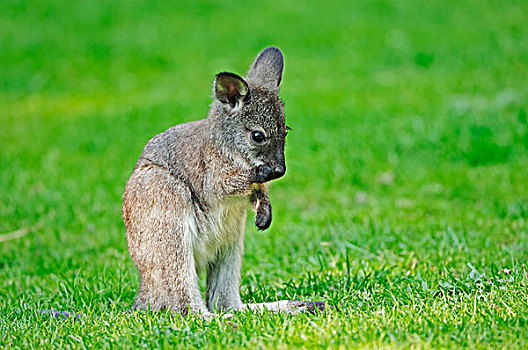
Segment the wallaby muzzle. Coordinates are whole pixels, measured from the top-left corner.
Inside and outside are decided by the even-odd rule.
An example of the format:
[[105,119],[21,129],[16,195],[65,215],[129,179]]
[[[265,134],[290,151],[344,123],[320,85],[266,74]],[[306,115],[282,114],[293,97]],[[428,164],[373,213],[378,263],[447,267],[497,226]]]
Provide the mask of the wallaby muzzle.
[[255,171],[255,183],[264,183],[281,177],[285,174],[286,170],[285,165],[281,165],[275,166],[273,168],[267,165],[259,165]]

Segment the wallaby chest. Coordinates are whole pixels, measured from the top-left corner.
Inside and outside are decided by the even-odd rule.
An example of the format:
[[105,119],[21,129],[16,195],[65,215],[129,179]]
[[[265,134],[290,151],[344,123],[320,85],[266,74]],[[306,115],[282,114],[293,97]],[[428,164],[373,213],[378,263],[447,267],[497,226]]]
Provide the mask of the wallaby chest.
[[[189,221],[193,250],[197,268],[201,270],[210,262],[215,260],[218,255],[223,253],[224,248],[231,246],[233,242],[243,240],[244,231],[247,214],[248,199],[244,196],[233,196],[219,201],[210,207],[207,212],[199,214],[195,212],[191,214]],[[202,220],[196,220],[199,216]]]

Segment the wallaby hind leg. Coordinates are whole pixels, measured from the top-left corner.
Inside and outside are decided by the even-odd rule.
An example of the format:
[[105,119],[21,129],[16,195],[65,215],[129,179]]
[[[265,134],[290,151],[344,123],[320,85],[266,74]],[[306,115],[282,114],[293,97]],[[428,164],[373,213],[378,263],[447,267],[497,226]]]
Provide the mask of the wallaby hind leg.
[[[207,271],[207,279],[206,300],[208,309],[212,312],[216,311],[239,310],[243,307],[240,297],[240,274],[243,252],[243,244],[244,236],[242,231],[239,241],[234,242],[220,251],[216,260],[209,264]],[[245,224],[245,220],[241,220],[241,230]]]
[[199,289],[190,234],[187,221],[191,210],[191,199],[187,188],[170,175],[168,170],[152,165],[137,167],[127,184],[124,197],[123,215],[127,231],[127,237],[130,254],[140,273],[140,288],[133,307],[155,311],[169,308],[184,315],[188,312],[207,314],[207,310]]

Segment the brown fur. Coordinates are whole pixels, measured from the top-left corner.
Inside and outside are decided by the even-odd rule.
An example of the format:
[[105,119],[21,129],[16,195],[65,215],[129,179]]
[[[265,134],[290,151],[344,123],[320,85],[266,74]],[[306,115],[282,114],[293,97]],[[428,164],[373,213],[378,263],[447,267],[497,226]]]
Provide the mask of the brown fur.
[[[269,48],[260,53],[247,74],[247,81],[232,73],[217,74],[213,88],[215,98],[206,119],[175,126],[150,140],[145,147],[127,184],[123,198],[123,217],[127,230],[128,250],[140,273],[140,285],[134,308],[156,310],[168,309],[184,314],[190,312],[206,315],[215,310],[240,310],[244,308],[279,310],[290,312],[303,308],[313,310],[316,304],[290,301],[243,306],[239,294],[240,274],[244,245],[244,231],[248,201],[256,213],[255,223],[259,229],[265,229],[271,224],[271,207],[266,183],[283,175],[285,171],[284,150],[286,131],[283,105],[278,96],[278,86],[282,77],[283,59],[279,49]],[[198,274],[207,270],[206,303],[202,298],[198,283]],[[253,135],[256,131],[265,136],[265,142],[257,142]]]

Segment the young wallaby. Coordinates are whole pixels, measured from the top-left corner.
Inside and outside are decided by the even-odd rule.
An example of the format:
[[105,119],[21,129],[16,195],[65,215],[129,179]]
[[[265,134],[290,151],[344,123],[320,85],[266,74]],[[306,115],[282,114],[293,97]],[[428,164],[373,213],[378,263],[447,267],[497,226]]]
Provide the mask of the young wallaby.
[[[123,216],[126,227],[129,252],[140,273],[140,285],[134,308],[156,310],[169,309],[182,314],[195,313],[207,316],[216,311],[234,311],[246,309],[283,311],[289,312],[324,310],[326,304],[319,302],[285,301],[257,304],[243,304],[239,295],[240,274],[244,245],[244,235],[248,200],[256,214],[255,224],[260,231],[268,228],[272,218],[267,183],[284,175],[286,171],[284,149],[287,128],[285,124],[284,107],[278,95],[283,69],[283,56],[280,50],[270,46],[258,55],[244,78],[232,73],[223,72],[216,75],[213,86],[213,101],[206,119],[177,125],[151,139],[145,147],[126,186],[123,205]],[[207,271],[206,302],[202,299],[197,276],[203,271]]]

